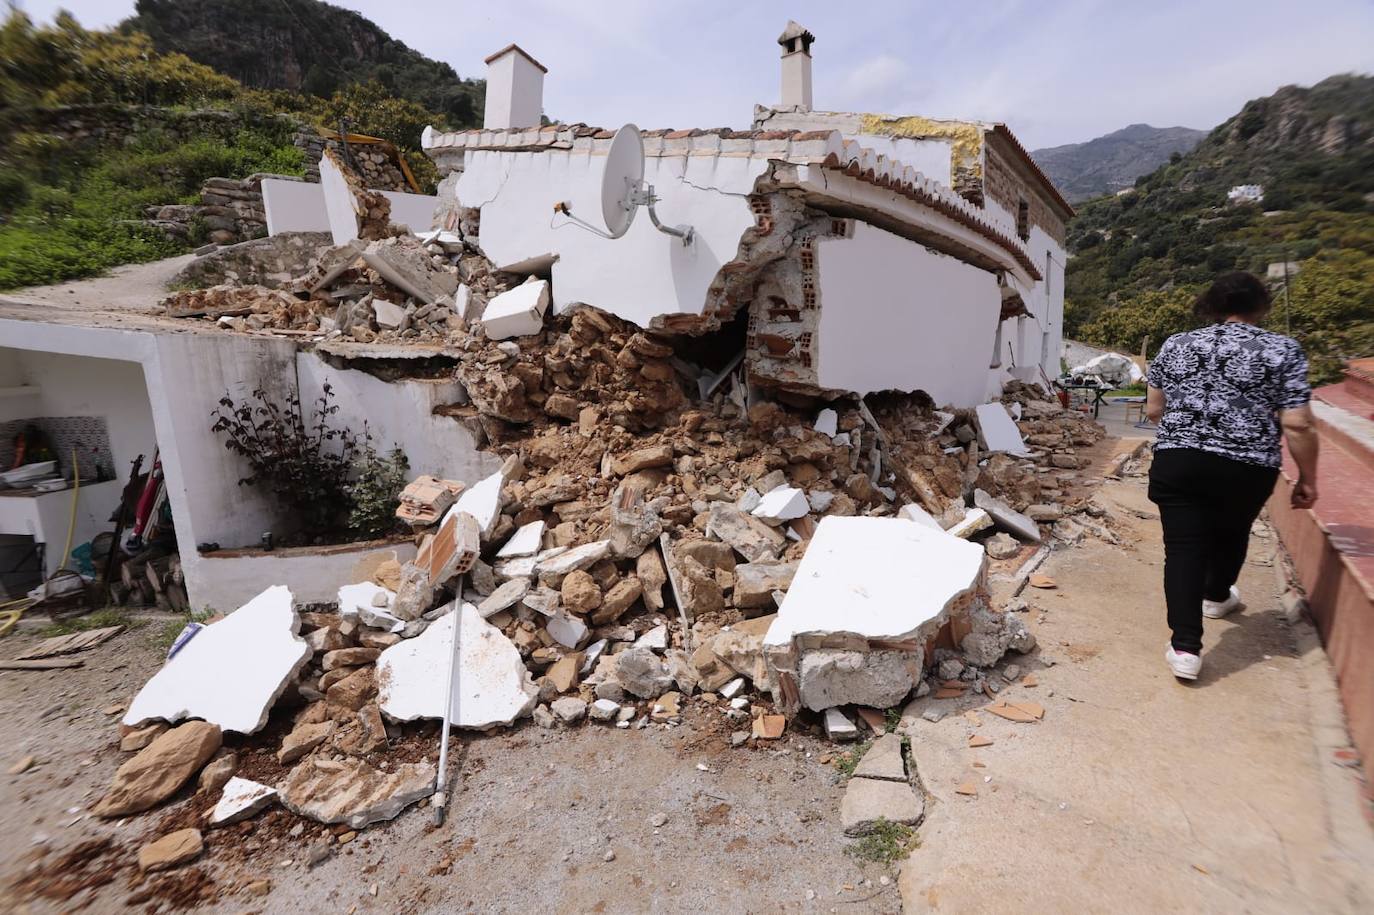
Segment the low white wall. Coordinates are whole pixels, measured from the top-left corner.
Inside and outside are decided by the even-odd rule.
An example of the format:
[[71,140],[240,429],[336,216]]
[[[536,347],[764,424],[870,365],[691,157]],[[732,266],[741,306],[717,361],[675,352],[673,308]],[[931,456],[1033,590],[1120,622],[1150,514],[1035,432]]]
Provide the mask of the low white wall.
[[[279,179],[263,179],[262,187],[268,234],[272,236],[285,232],[318,232],[331,231],[332,224],[322,184],[286,181]],[[431,228],[437,196],[390,191],[380,191],[392,203],[391,222],[406,228],[414,234],[422,234]],[[331,178],[331,188],[340,186],[334,179],[343,180],[335,173]],[[346,225],[346,219],[340,215],[340,226]]]
[[462,401],[462,385],[450,379],[385,382],[365,372],[335,368],[310,352],[301,351],[297,357],[297,370],[302,400],[311,405],[320,395],[326,380],[335,394],[333,402],[339,406],[338,423],[361,435],[365,422],[376,450],[382,454],[398,444],[407,455],[412,478],[425,473],[471,484],[500,468],[501,458],[496,454],[479,451],[471,435],[455,418],[433,415],[434,407]]
[[264,179],[261,183],[268,235],[273,236],[286,232],[321,232],[330,231],[330,223],[321,184],[273,179]]
[[863,394],[881,390],[926,391],[938,405],[968,407],[986,401],[989,362],[1000,311],[1000,295],[994,275],[865,223],[856,223],[853,238],[821,238],[816,249],[820,302],[817,373],[820,386],[854,391]]
[[[335,602],[339,587],[361,580],[360,562],[374,566],[378,558],[394,556],[402,563],[414,558],[415,548],[412,543],[380,545],[372,544],[350,549],[311,550],[293,549],[237,556],[209,554],[197,556],[194,565],[196,596],[191,599],[197,611],[231,612],[271,585],[282,584],[290,588],[295,604]],[[193,572],[187,570],[188,585]]]
[[[112,532],[113,526],[109,519],[118,505],[124,481],[111,480],[98,483],[83,483],[77,490],[71,489],[29,497],[0,497],[0,533],[26,534],[45,546],[43,575],[50,575],[65,564],[64,548],[67,542],[68,528],[72,527],[71,546],[74,550],[103,532]],[[73,497],[76,501],[74,524],[72,506]]]
[[630,230],[619,240],[604,239],[552,213],[555,202],[569,201],[576,216],[601,227],[600,189],[605,157],[580,150],[532,154],[485,151],[468,152],[456,192],[461,205],[481,208],[480,240],[484,251],[500,267],[550,255],[558,256],[553,266],[553,306],[556,314],[579,302],[592,305],[644,326],[657,316],[676,313],[701,314],[710,283],[723,264],[735,258],[743,232],[755,223],[746,198],[767,166],[762,159],[719,157],[646,157],[645,176],[661,199],[656,209],[664,225],[691,225],[697,234],[692,246],[684,246],[679,239],[656,231],[646,213],[639,212]]

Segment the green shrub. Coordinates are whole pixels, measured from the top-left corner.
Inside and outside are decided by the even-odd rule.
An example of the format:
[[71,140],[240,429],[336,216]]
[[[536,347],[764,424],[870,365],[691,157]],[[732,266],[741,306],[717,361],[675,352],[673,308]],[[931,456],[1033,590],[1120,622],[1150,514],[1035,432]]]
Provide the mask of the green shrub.
[[349,529],[360,539],[370,539],[383,536],[397,528],[396,510],[399,506],[399,494],[407,483],[408,461],[403,451],[397,446],[386,456],[378,455],[369,442],[361,446],[359,457],[354,462],[355,479],[348,490],[352,505],[348,520]]

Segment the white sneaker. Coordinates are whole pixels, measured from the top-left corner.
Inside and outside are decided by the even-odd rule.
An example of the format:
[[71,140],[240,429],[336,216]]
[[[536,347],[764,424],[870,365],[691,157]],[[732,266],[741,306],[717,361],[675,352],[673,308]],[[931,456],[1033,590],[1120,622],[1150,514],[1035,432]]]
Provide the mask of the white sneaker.
[[1166,648],[1165,658],[1175,676],[1180,679],[1197,680],[1203,661],[1199,655],[1185,652],[1176,652],[1170,643]]
[[1233,585],[1230,589],[1230,594],[1226,600],[1217,602],[1204,599],[1202,606],[1203,616],[1210,619],[1220,619],[1242,606],[1239,590]]

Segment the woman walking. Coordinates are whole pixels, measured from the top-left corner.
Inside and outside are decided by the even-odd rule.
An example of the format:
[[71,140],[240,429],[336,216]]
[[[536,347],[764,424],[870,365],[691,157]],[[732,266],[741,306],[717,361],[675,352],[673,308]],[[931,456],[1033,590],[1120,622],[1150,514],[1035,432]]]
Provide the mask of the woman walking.
[[1223,274],[1197,301],[1193,310],[1210,325],[1168,338],[1149,368],[1146,413],[1159,426],[1149,480],[1149,498],[1159,507],[1165,548],[1164,586],[1171,639],[1164,658],[1178,679],[1196,680],[1201,668],[1203,618],[1221,618],[1242,605],[1235,583],[1245,560],[1251,526],[1273,490],[1281,465],[1280,432],[1285,436],[1299,473],[1291,498],[1295,508],[1308,508],[1317,500],[1316,473],[1318,446],[1311,410],[1306,358],[1296,340],[1255,326],[1269,311],[1271,299],[1263,283],[1250,273]]

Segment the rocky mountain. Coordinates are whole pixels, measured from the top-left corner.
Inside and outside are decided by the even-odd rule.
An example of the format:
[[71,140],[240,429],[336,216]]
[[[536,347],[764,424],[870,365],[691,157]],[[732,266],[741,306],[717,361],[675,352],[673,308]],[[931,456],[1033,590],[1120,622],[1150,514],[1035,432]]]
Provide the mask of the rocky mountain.
[[1071,202],[1075,202],[1113,193],[1132,186],[1138,177],[1149,173],[1169,161],[1172,155],[1189,152],[1207,135],[1207,131],[1181,127],[1158,128],[1145,124],[1135,124],[1089,141],[1036,150],[1030,154]]
[[160,53],[179,52],[253,88],[290,90],[325,97],[348,85],[376,80],[391,94],[423,105],[426,109],[445,116],[452,128],[479,124],[485,83],[481,80],[461,79],[448,64],[431,60],[398,41],[360,14],[315,0],[137,0],[136,13],[121,28],[148,33]]
[[[1158,345],[1167,334],[1189,327],[1191,298],[1220,272],[1238,269],[1283,278],[1283,263],[1292,264],[1293,285],[1270,319],[1306,346],[1315,380],[1332,380],[1345,360],[1374,354],[1374,186],[1374,76],[1346,74],[1330,77],[1310,87],[1288,86],[1245,104],[1239,112],[1211,131],[1195,148],[1136,180],[1130,193],[1083,202],[1067,233],[1071,258],[1066,273],[1066,334],[1086,342],[1136,351],[1144,337]],[[1261,202],[1230,203],[1227,191],[1243,183],[1262,186]]]

